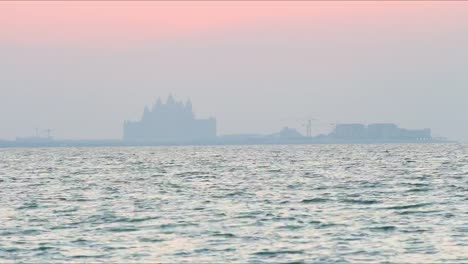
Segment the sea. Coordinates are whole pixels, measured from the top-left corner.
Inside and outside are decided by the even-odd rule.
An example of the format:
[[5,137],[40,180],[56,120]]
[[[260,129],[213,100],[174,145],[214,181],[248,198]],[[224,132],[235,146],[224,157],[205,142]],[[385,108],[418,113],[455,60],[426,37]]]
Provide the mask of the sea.
[[454,144],[405,144],[357,145],[276,145],[145,147],[0,149],[0,263],[300,263],[468,263],[468,145]]

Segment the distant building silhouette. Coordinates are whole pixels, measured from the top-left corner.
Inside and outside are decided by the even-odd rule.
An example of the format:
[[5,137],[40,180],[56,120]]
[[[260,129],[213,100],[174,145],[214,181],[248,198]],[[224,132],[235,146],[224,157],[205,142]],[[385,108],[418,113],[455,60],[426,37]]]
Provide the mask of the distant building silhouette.
[[[54,141],[54,140],[51,134],[52,130],[53,129],[49,129],[41,130],[39,128],[35,128],[35,136],[29,137],[18,137],[16,138],[16,142],[23,143],[33,143],[31,144],[40,143],[49,143]],[[45,135],[43,134],[46,133]]]
[[334,130],[329,136],[332,138],[342,140],[370,140],[374,141],[391,140],[399,140],[422,141],[428,141],[432,139],[431,133],[431,129],[422,129],[412,130],[400,128],[395,124],[389,123],[382,123],[380,124],[370,124],[367,126],[363,124],[337,124]]
[[296,129],[287,127],[284,127],[279,133],[279,138],[282,139],[294,139],[303,138],[303,134],[302,136]]
[[216,137],[216,121],[214,118],[204,119],[196,119],[192,109],[192,104],[189,99],[186,103],[175,101],[171,94],[164,105],[159,97],[151,109],[145,107],[141,120],[136,122],[128,121],[124,121],[123,132],[123,139],[127,141],[188,141],[212,139]]
[[340,124],[336,125],[335,130],[331,133],[332,137],[340,139],[352,140],[357,139],[362,139],[366,137],[366,129],[365,125],[361,124]]
[[386,139],[399,138],[401,135],[401,130],[397,125],[389,123],[385,123],[381,124],[372,124],[368,125],[367,130],[367,137],[370,139]]

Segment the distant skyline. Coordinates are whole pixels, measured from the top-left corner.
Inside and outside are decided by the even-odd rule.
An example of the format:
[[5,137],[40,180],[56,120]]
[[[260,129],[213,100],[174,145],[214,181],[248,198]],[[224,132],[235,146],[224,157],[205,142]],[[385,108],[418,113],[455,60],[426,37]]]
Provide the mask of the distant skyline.
[[278,132],[284,126],[294,127],[304,133],[303,123],[309,118],[317,119],[313,133],[322,132],[335,123],[395,123],[408,128],[432,128],[434,135],[468,141],[467,103],[468,93],[468,2],[418,1],[354,2],[350,1],[270,2],[266,1],[252,2],[237,1],[213,2],[180,1],[172,2],[53,1],[47,2],[7,1],[0,3],[0,140],[33,135],[35,128],[52,128],[55,138],[78,139],[121,138],[123,120],[138,120],[145,105],[151,105],[158,97],[166,98],[170,94],[181,100],[192,99],[196,117],[215,116],[218,122],[218,134]]

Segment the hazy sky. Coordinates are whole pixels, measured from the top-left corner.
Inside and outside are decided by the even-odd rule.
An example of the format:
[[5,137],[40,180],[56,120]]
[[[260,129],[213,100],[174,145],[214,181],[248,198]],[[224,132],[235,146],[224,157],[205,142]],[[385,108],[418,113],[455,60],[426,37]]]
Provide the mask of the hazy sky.
[[300,125],[309,117],[317,118],[315,131],[326,130],[333,123],[356,122],[393,122],[408,128],[432,128],[435,135],[447,136],[453,139],[468,140],[468,2],[423,1],[349,2],[265,2],[194,2],[112,2],[108,1],[44,2],[0,2],[0,140],[32,135],[35,127],[53,129],[55,138],[90,139],[121,138],[123,121],[140,119],[144,105],[151,105],[159,95],[165,98],[170,93],[181,99],[192,98],[197,117],[217,117],[219,134],[242,133],[268,133],[277,131],[287,124],[304,131]]

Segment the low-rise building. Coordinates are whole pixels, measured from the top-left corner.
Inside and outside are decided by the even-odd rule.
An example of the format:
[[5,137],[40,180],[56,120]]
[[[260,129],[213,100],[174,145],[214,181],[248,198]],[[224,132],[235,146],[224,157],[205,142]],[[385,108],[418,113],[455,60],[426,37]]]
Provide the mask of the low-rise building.
[[431,130],[427,128],[425,129],[415,129],[415,130],[399,128],[396,124],[390,123],[380,123],[376,124],[370,124],[367,126],[363,124],[338,124],[335,128],[329,135],[330,138],[341,140],[355,140],[378,141],[397,141],[401,140],[406,141],[428,141],[432,139]]

